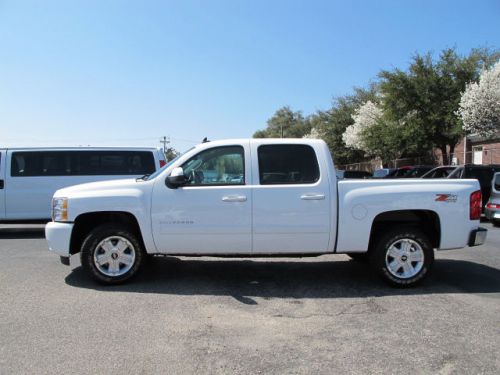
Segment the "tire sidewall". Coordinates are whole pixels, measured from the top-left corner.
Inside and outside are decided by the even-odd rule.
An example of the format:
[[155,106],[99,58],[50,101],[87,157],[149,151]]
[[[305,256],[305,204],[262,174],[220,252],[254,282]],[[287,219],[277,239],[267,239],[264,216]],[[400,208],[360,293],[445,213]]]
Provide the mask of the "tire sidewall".
[[[144,258],[144,252],[141,244],[136,235],[125,228],[112,225],[105,225],[97,228],[90,232],[82,244],[81,253],[81,259],[82,267],[97,281],[101,283],[110,285],[122,283],[136,275],[142,265]],[[109,276],[105,275],[99,271],[94,262],[94,254],[99,243],[106,238],[113,236],[118,236],[126,238],[134,247],[135,253],[135,258],[133,266],[128,271],[122,275],[116,276]]]
[[[423,280],[430,270],[434,260],[434,251],[427,237],[418,229],[410,228],[396,229],[381,237],[377,245],[372,254],[371,259],[372,264],[385,281],[393,285],[401,287],[410,287],[417,284]],[[410,239],[418,243],[422,248],[424,255],[424,262],[422,268],[417,274],[410,278],[399,278],[395,276],[387,269],[386,260],[386,255],[388,247],[395,242],[402,239]]]

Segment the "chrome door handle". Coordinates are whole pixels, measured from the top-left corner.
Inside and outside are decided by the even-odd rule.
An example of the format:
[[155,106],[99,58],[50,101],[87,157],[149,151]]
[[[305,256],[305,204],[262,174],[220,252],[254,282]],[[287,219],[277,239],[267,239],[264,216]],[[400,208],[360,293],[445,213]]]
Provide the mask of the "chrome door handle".
[[247,199],[247,197],[243,195],[232,195],[230,196],[224,196],[222,197],[222,201],[227,202],[245,202]]
[[325,199],[325,195],[323,194],[319,194],[314,193],[310,194],[305,194],[301,195],[301,199],[304,200],[323,200]]

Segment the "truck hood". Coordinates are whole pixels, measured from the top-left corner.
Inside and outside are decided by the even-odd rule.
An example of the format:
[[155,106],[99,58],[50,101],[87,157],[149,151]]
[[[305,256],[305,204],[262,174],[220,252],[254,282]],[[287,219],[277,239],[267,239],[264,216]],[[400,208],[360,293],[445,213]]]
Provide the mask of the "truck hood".
[[118,192],[122,192],[137,188],[139,184],[143,184],[143,181],[138,181],[134,178],[129,179],[125,179],[105,181],[95,182],[76,185],[70,186],[56,191],[53,197],[65,197],[70,198],[79,196],[112,195]]

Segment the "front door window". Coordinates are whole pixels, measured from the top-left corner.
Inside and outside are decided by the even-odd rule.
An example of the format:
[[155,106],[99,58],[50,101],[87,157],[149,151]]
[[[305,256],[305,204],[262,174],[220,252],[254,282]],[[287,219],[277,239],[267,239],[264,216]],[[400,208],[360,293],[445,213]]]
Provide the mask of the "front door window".
[[185,174],[189,179],[186,186],[223,185],[242,185],[245,183],[244,166],[244,151],[242,146],[229,146],[227,147],[219,147],[206,150],[201,152],[190,159],[182,165]]

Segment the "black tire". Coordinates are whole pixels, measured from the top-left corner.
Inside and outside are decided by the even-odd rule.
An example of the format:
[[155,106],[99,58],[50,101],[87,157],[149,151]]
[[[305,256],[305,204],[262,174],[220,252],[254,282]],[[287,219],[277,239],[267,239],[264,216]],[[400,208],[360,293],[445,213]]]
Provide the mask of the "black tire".
[[500,227],[500,220],[492,220],[492,222],[493,226],[498,227]]
[[369,259],[368,258],[368,253],[364,252],[366,253],[347,253],[345,254],[351,258],[351,260],[361,263],[367,263]]
[[[401,287],[411,287],[422,281],[428,274],[434,261],[434,253],[433,248],[427,236],[418,229],[411,227],[398,227],[380,236],[374,247],[370,252],[370,263],[377,273],[381,276],[383,280],[394,286]],[[399,258],[390,256],[394,253],[398,253]],[[413,259],[420,259],[423,255],[423,260],[417,261],[413,261]]]
[[[141,243],[137,235],[125,227],[114,224],[106,224],[96,228],[90,232],[83,242],[81,249],[81,263],[84,270],[94,279],[102,284],[113,285],[125,282],[137,274],[141,267],[145,259],[145,252]],[[115,259],[108,258],[112,262],[116,262],[118,268],[117,275],[106,274],[105,265],[99,269],[94,256],[98,252],[104,252],[103,247],[99,246],[103,241],[110,239],[111,243],[116,240],[116,247],[118,241],[123,241],[128,247],[122,252],[129,257],[127,259],[134,258],[128,265],[121,263]],[[108,263],[108,272],[112,272],[110,271],[111,263]],[[114,252],[118,259],[118,250]]]

